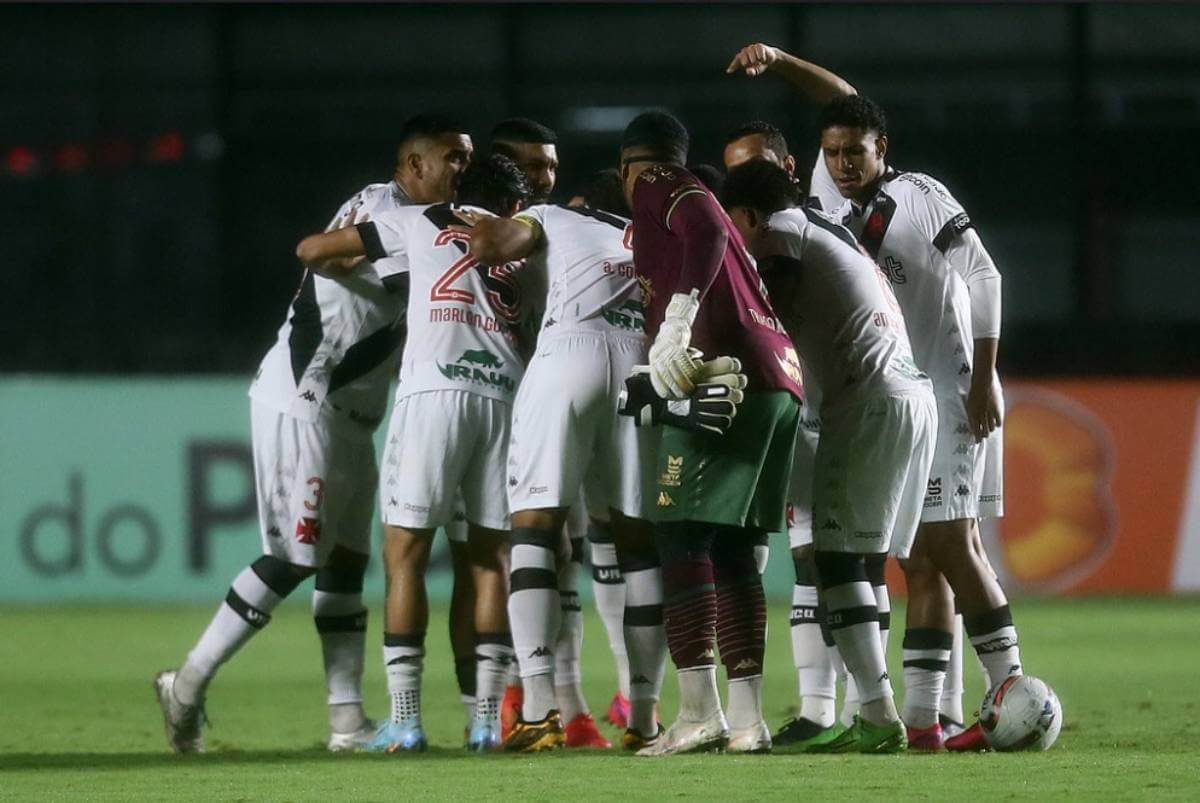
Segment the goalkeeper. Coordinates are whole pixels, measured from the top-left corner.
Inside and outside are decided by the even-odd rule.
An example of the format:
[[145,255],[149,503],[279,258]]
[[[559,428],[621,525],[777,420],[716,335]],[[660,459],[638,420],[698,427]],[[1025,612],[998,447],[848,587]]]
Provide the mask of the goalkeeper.
[[[735,357],[748,383],[728,431],[720,434],[677,427],[661,427],[653,489],[655,536],[663,571],[665,624],[669,650],[679,673],[680,717],[663,736],[638,754],[655,755],[724,747],[729,752],[769,751],[772,742],[762,716],[761,686],[766,627],[765,599],[754,555],[755,538],[784,530],[785,502],[802,397],[800,364],[795,349],[770,306],[754,265],[731,222],[710,192],[685,168],[689,134],[673,116],[651,111],[635,118],[624,132],[620,157],[621,176],[633,216],[633,259],[646,308],[646,333],[650,341],[648,377],[656,396],[698,406],[711,389],[696,390],[709,379],[697,353]],[[722,709],[716,683],[714,647],[718,648],[729,679],[728,721]],[[644,377],[638,374],[628,382],[632,399]]]

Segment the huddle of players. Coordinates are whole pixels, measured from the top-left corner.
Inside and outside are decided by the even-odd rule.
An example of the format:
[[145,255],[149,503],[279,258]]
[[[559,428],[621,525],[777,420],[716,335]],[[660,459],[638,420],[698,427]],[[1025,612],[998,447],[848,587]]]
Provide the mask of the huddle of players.
[[[612,543],[625,585],[621,628],[628,659],[628,748],[652,755],[722,747],[738,753],[772,749],[760,702],[766,607],[754,546],[788,522],[796,570],[792,631],[803,706],[773,741],[809,752],[981,749],[978,725],[946,741],[939,719],[959,609],[990,684],[1021,670],[1012,617],[980,546],[975,519],[999,513],[1000,392],[993,372],[999,329],[999,276],[957,202],[933,178],[887,169],[883,114],[836,75],[762,44],[739,51],[728,72],[778,72],[823,108],[821,147],[808,202],[798,206],[793,160],[775,129],[758,123],[736,132],[728,145],[722,201],[686,169],[687,131],[669,114],[643,113],[624,132],[619,178],[632,223],[619,216],[620,197],[599,181],[577,207],[526,205],[533,182],[542,201],[553,187],[553,135],[528,122],[497,128],[491,157],[472,163],[470,137],[443,121],[416,117],[405,127],[394,181],[369,187],[345,204],[324,234],[304,239],[296,252],[308,269],[290,314],[250,391],[264,555],[241,573],[183,667],[155,677],[170,744],[178,751],[200,751],[204,693],[217,668],[269,620],[272,608],[315,573],[314,615],[326,662],[332,749],[424,750],[419,689],[428,614],[423,575],[437,526],[457,540],[451,632],[461,688],[469,703],[468,747],[534,751],[564,744],[574,724],[582,745],[602,742],[578,691],[578,602],[572,570],[583,544],[563,538],[570,511],[585,502],[600,544]],[[382,418],[398,343],[407,336],[379,486],[388,581],[384,653],[393,711],[377,732],[363,714],[360,687],[365,619],[361,592],[377,476],[370,435]],[[885,667],[887,604],[881,569],[888,553],[901,559],[911,594],[904,645],[906,698],[902,725]],[[678,670],[680,718],[664,731],[654,712],[668,648]],[[499,706],[515,658],[523,691],[520,716],[502,735]],[[834,729],[834,678],[842,665],[855,690],[849,727]],[[718,650],[729,680],[729,711],[722,711],[714,670]]]

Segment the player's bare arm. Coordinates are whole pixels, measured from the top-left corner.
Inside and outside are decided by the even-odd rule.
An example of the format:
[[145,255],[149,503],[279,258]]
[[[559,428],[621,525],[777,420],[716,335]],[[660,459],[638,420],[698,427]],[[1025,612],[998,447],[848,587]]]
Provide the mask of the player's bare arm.
[[787,53],[781,49],[761,43],[754,43],[742,48],[732,59],[726,70],[727,75],[741,72],[750,77],[756,77],[768,71],[778,74],[798,89],[810,100],[818,104],[824,104],[837,97],[857,94],[857,90],[848,82],[831,71]]
[[321,275],[343,275],[349,272],[366,253],[365,245],[357,226],[349,226],[335,231],[311,235],[300,242],[296,249],[296,256],[307,268]]
[[465,212],[458,212],[459,216],[470,226],[471,236],[470,248],[472,256],[481,263],[490,265],[518,261],[531,255],[541,246],[543,239],[540,227],[533,221],[522,218],[504,218],[480,215],[464,218]]

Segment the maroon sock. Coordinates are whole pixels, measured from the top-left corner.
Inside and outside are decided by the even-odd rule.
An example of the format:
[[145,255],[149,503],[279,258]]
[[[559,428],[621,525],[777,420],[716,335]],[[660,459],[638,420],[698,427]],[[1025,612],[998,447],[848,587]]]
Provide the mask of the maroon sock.
[[714,650],[717,603],[713,580],[713,564],[708,556],[691,555],[684,559],[664,560],[662,565],[664,598],[663,613],[667,642],[672,659],[679,670],[715,664]]
[[763,674],[766,635],[766,604],[764,591],[753,553],[753,541],[742,531],[719,537],[713,552],[713,566],[716,590],[716,639],[729,680]]

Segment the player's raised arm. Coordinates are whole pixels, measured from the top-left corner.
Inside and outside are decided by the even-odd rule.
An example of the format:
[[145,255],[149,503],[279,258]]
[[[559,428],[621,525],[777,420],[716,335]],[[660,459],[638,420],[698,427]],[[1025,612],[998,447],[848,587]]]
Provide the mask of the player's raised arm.
[[833,72],[787,53],[781,49],[761,43],[754,43],[742,48],[732,59],[726,70],[728,74],[743,72],[748,76],[755,77],[769,71],[778,74],[798,89],[810,100],[818,104],[824,104],[838,97],[857,94],[855,87]]
[[481,216],[476,219],[471,230],[470,250],[473,257],[483,264],[491,265],[518,261],[531,255],[542,244],[542,231],[536,220],[521,215],[511,218]]

